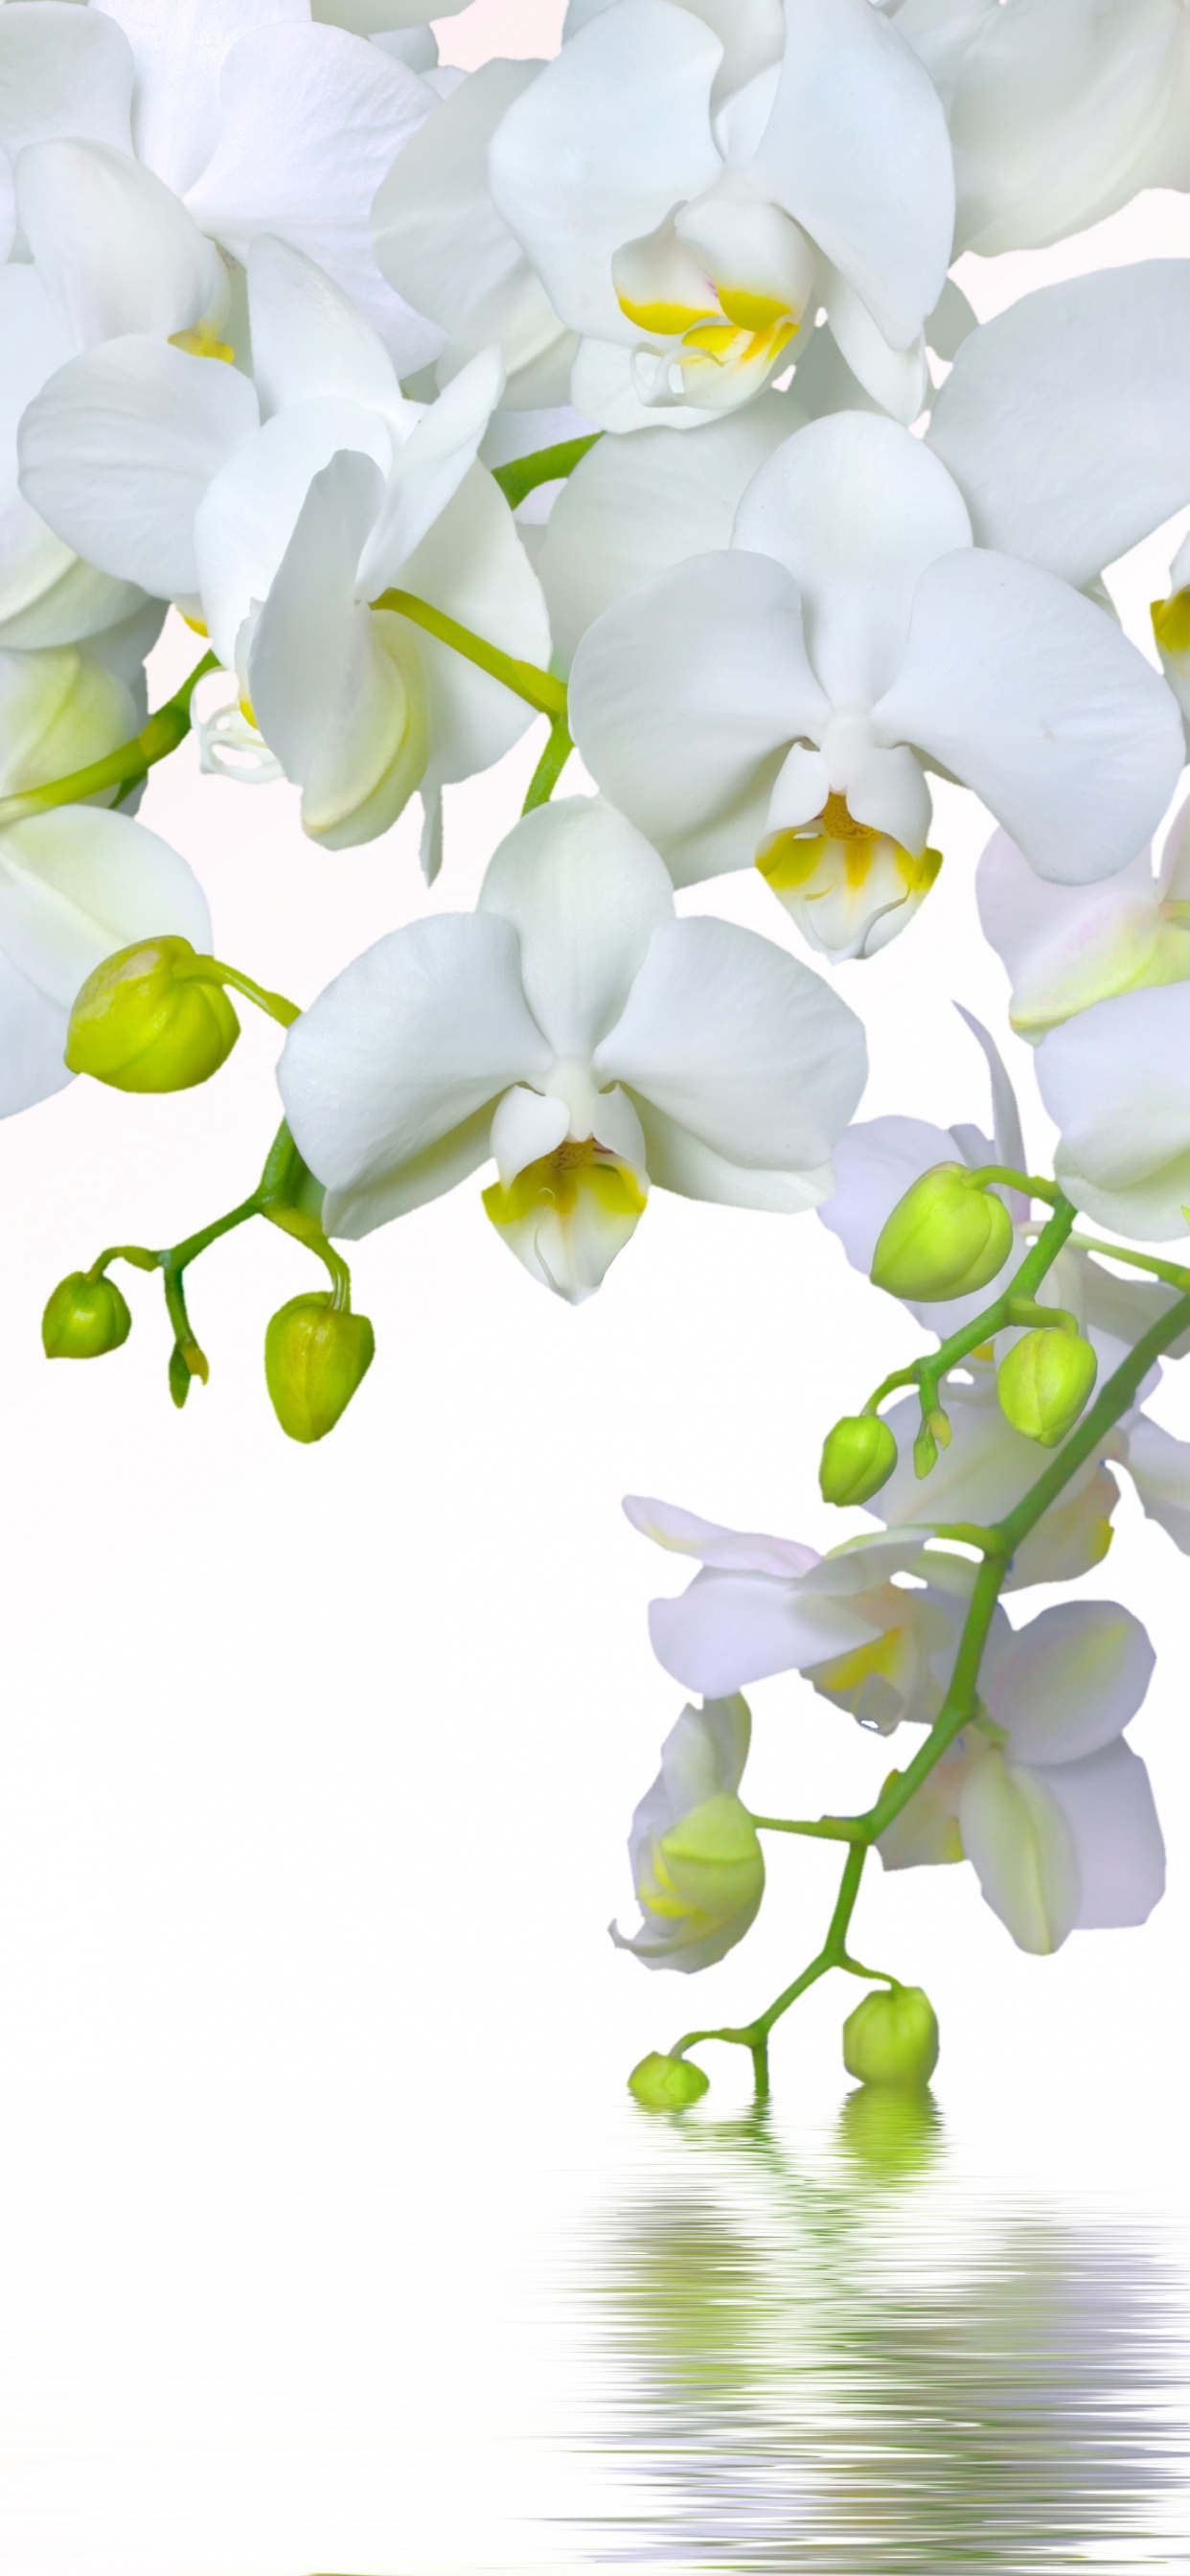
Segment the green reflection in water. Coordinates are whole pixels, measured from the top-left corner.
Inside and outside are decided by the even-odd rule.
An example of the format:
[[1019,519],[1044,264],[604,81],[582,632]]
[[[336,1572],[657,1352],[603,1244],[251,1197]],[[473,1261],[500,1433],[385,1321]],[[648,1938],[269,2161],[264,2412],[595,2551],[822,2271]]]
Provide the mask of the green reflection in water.
[[974,2567],[1009,2576],[1068,2569],[1190,2566],[1179,2315],[1184,2287],[1153,2225],[1045,2207],[964,2184],[950,2170],[933,2100],[857,2091],[845,2104],[832,2138],[791,2155],[762,2107],[735,2121],[658,2120],[644,2144],[645,2179],[639,2197],[605,2221],[594,2288],[601,2341],[615,2363],[616,2419],[609,2454],[632,2501],[590,2543],[585,2563],[901,2574]]

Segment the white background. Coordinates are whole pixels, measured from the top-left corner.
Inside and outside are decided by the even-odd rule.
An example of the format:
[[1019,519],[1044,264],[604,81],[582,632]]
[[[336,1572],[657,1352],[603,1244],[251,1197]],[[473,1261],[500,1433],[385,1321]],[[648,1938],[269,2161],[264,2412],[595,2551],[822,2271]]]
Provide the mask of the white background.
[[[134,1335],[101,1367],[47,1366],[37,1330],[48,1288],[112,1239],[176,1240],[250,1187],[276,1124],[275,1032],[247,1013],[243,1041],[216,1084],[170,1100],[126,1099],[82,1082],[0,1133],[8,1233],[0,1305],[4,1621],[0,1741],[0,2566],[28,2576],[271,2576],[314,2567],[395,2572],[559,2562],[515,2518],[578,2510],[599,2479],[551,2440],[582,2425],[594,2348],[564,2294],[591,2199],[613,2195],[640,2148],[621,2090],[627,2068],[694,2018],[736,2017],[763,2003],[818,1943],[836,1865],[828,1852],[779,1850],[757,1933],[695,1990],[613,1953],[604,1926],[628,1902],[623,1836],[681,1698],[649,1658],[644,1605],[676,1575],[619,1517],[625,1489],[825,1545],[859,1524],[824,1512],[814,1474],[824,1428],[920,1343],[911,1322],[857,1279],[821,1226],[654,1199],[598,1299],[574,1313],[531,1284],[485,1223],[476,1183],[358,1247],[357,1302],[376,1322],[376,1366],[336,1435],[310,1451],[284,1441],[265,1398],[261,1338],[270,1311],[314,1276],[299,1249],[261,1225],[215,1249],[192,1274],[191,1309],[213,1373],[179,1416],[165,1389],[169,1337],[156,1283],[129,1275]],[[945,2030],[938,2090],[956,2133],[1000,2184],[1125,2194],[1137,2209],[1173,2207],[1185,2113],[1185,1958],[1190,1909],[1185,1562],[1126,1496],[1109,1562],[1084,1589],[1117,1593],[1146,1617],[1162,1660],[1134,1740],[1150,1762],[1170,1842],[1171,1895],[1142,1933],[1079,1936],[1052,1962],[1018,1955],[962,1869],[873,1878],[857,1919],[857,1946],[930,1987]],[[496,773],[447,794],[447,866],[429,896],[417,875],[415,814],[371,848],[329,857],[302,840],[292,793],[199,780],[192,744],[153,777],[142,815],[192,860],[210,893],[219,953],[301,1002],[394,922],[468,904],[535,764],[534,735]],[[1003,972],[977,939],[971,874],[988,825],[970,798],[940,791],[941,882],[906,939],[837,981],[869,1025],[873,1080],[864,1111],[984,1119],[983,1064],[950,1005],[960,997],[993,1027],[1020,1078],[1033,1154],[1047,1150],[1025,1050],[1007,1034]],[[755,1804],[804,1812],[868,1793],[888,1756],[790,1678],[756,1691]],[[965,267],[981,313],[1054,274],[1190,246],[1185,201],[1155,198],[1055,255]],[[842,2093],[838,1994],[820,1989],[774,2047],[785,2117],[827,2117]],[[562,11],[485,0],[439,29],[446,60],[551,46]],[[679,899],[798,944],[760,880],[749,872]],[[1114,584],[1139,641],[1180,527],[1143,550]],[[156,656],[156,703],[195,652],[175,621]],[[718,2052],[715,2103],[738,2098],[743,2069]],[[1190,1401],[1168,1388],[1162,1416],[1190,1431]]]

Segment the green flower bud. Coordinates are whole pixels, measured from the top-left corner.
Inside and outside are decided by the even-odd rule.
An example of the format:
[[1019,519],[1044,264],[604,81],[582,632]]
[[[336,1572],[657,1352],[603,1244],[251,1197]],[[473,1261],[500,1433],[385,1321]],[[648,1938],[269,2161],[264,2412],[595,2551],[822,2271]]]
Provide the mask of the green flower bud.
[[827,1435],[820,1464],[820,1488],[824,1500],[838,1506],[864,1503],[885,1485],[896,1466],[898,1453],[890,1426],[874,1415],[841,1418]]
[[88,1359],[118,1349],[128,1337],[132,1320],[130,1310],[118,1287],[105,1274],[94,1279],[78,1271],[65,1277],[52,1292],[42,1318],[42,1343],[48,1358]]
[[941,1164],[924,1174],[892,1209],[877,1243],[870,1274],[874,1283],[891,1294],[918,1302],[947,1300],[981,1289],[995,1277],[1013,1249],[1013,1222],[1004,1201],[960,1164]]
[[129,1093],[161,1093],[191,1087],[210,1078],[226,1060],[239,1034],[238,1017],[220,983],[196,970],[204,965],[189,942],[180,937],[165,936],[126,947],[104,961],[83,984],[72,1009],[65,1052],[67,1066]]
[[938,2022],[926,1994],[918,1987],[894,1986],[890,1992],[871,1992],[848,2018],[842,2031],[845,2068],[862,2083],[925,2086],[936,2065],[939,2052]]
[[640,2104],[652,2109],[673,2109],[685,2107],[697,2100],[709,2090],[709,2080],[701,2068],[687,2060],[653,2052],[640,2061],[628,2078],[629,2089]]
[[1028,1331],[1009,1351],[998,1371],[997,1388],[1001,1408],[1008,1421],[1027,1437],[1049,1448],[1058,1445],[1077,1421],[1092,1390],[1097,1374],[1097,1359],[1091,1345],[1076,1334],[1055,1326]]
[[333,1307],[331,1291],[305,1293],[290,1300],[269,1320],[265,1341],[265,1372],[269,1395],[281,1427],[291,1437],[306,1444],[320,1440],[335,1426],[371,1364],[375,1349],[373,1327],[366,1317]]

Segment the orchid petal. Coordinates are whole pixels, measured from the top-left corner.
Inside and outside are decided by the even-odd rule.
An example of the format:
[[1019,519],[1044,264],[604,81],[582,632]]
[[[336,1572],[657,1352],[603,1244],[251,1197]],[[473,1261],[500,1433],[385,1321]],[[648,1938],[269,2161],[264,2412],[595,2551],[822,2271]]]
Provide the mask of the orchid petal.
[[857,385],[886,413],[906,427],[916,421],[929,397],[930,387],[924,333],[920,331],[905,350],[890,348],[863,303],[838,270],[831,270],[824,284],[828,328]]
[[1060,1163],[1073,1198],[1118,1230],[1146,1239],[1165,1239],[1184,1226],[1183,1208],[1190,1194],[1190,989],[1181,984],[1120,995],[1096,1004],[1047,1034],[1037,1052],[1037,1076],[1044,1104],[1061,1131]]
[[653,1649],[664,1669],[686,1686],[715,1696],[775,1674],[827,1659],[868,1643],[880,1632],[859,1610],[830,1598],[804,1594],[793,1584],[761,1575],[706,1570],[676,1599],[655,1599],[649,1607],[649,1631]]
[[570,690],[571,726],[584,760],[602,788],[662,852],[678,885],[750,863],[765,827],[771,789],[790,739],[825,723],[829,707],[806,656],[797,592],[788,572],[762,555],[706,554],[668,572],[607,610],[585,634],[575,657]]
[[[502,494],[482,466],[471,467],[455,495],[402,568],[402,587],[437,607],[508,654],[542,667],[549,659],[548,621],[541,590]],[[432,778],[438,782],[467,777],[486,768],[522,736],[533,719],[531,709],[500,682],[418,628],[415,639],[426,683]]]
[[916,592],[905,661],[874,713],[876,728],[887,740],[914,743],[982,797],[1039,872],[1056,883],[1111,875],[1127,862],[1160,819],[1182,767],[1184,746],[1180,716],[1169,690],[1106,615],[1051,575],[1003,555],[966,549],[928,565]]
[[834,1176],[831,1162],[794,1171],[745,1164],[717,1152],[641,1095],[635,1102],[646,1147],[648,1173],[655,1184],[673,1194],[710,1203],[776,1214],[801,1214],[817,1207],[833,1188]]
[[552,511],[537,564],[549,607],[555,654],[566,669],[584,632],[609,605],[692,555],[727,547],[738,502],[756,470],[804,420],[799,405],[788,396],[766,391],[738,412],[710,421],[695,436],[656,425],[624,437],[603,437],[568,478]]
[[935,402],[927,441],[953,474],[970,506],[977,544],[1024,557],[1082,588],[1190,499],[1190,260],[1147,261],[1073,278],[1028,294],[966,339]]
[[1165,1891],[1165,1849],[1146,1764],[1125,1744],[1117,1742],[1079,1761],[1036,1773],[1063,1812],[1077,1859],[1081,1890],[1075,1928],[1120,1928],[1145,1922]]
[[359,578],[364,596],[374,597],[395,584],[409,558],[456,493],[475,462],[482,439],[504,386],[504,369],[498,348],[489,347],[469,362],[422,415],[397,453],[384,502],[361,559]]
[[194,357],[148,338],[130,337],[79,357],[60,369],[26,411],[19,436],[22,492],[67,544],[112,576],[136,581],[158,597],[192,596],[200,587],[193,538],[194,512],[214,475],[257,426],[256,393],[244,375],[219,360]]
[[346,398],[329,395],[278,413],[231,455],[198,504],[193,533],[197,583],[213,645],[226,667],[235,666],[237,639],[254,603],[265,600],[293,536],[313,480],[339,454],[366,459],[370,512],[359,519],[356,556],[349,570],[353,586],[360,551],[380,509],[392,451],[390,435],[380,414]]
[[743,1571],[787,1579],[802,1577],[820,1562],[817,1551],[798,1542],[764,1534],[739,1532],[706,1520],[680,1507],[652,1498],[631,1495],[623,1498],[623,1511],[633,1527],[667,1550],[698,1558],[703,1565],[719,1570]]
[[894,423],[870,414],[848,413],[813,422],[777,450],[750,484],[738,510],[733,544],[784,564],[799,588],[810,662],[829,700],[844,709],[869,707],[893,681],[905,653],[915,589],[934,559],[970,545],[970,523],[961,494],[921,441]]
[[168,188],[131,158],[102,143],[52,139],[24,152],[17,170],[17,204],[21,223],[47,292],[63,316],[76,346],[86,349],[139,331],[168,338],[197,324],[206,313],[226,301],[226,279],[217,255]]
[[954,182],[945,116],[926,71],[892,25],[864,0],[787,0],[785,56],[772,114],[751,168],[755,185],[768,190],[811,235],[856,291],[889,346],[906,349],[940,295],[950,258],[954,211]]
[[604,1077],[620,1081],[726,1159],[747,1166],[803,1170],[823,1165],[859,1100],[866,1078],[866,1053],[861,1023],[818,976],[775,945],[733,924],[707,918],[665,922],[656,931],[620,1018],[594,1051],[593,1064]]
[[1142,1623],[1115,1603],[1081,1601],[1053,1606],[1006,1640],[986,1660],[980,1687],[990,1718],[1008,1732],[1011,1760],[1052,1765],[1075,1761],[1114,1742],[1142,1705],[1156,1660]]
[[104,142],[125,153],[131,150],[129,116],[135,67],[126,41],[112,20],[116,12],[77,7],[72,0],[9,0],[0,17],[0,145],[13,160],[28,146],[60,136]]
[[1146,1516],[1160,1523],[1183,1553],[1190,1554],[1190,1442],[1182,1441],[1143,1414],[1128,1430],[1123,1458]]
[[393,363],[381,340],[346,294],[304,252],[264,231],[253,239],[247,261],[253,375],[264,417],[312,399],[337,396],[397,418],[406,410]]
[[171,0],[164,12],[158,0],[106,0],[104,15],[121,27],[136,64],[134,133],[137,156],[179,193],[184,193],[212,155],[219,137],[220,75],[229,50],[251,27],[271,31],[308,21],[307,0]]
[[974,1761],[958,1795],[958,1820],[965,1856],[973,1862],[985,1899],[1023,1951],[1046,1956],[1060,1947],[1078,1920],[1082,1891],[1075,1843],[1064,1810],[1039,1772],[1011,1767],[998,1753],[989,1753]]
[[601,800],[576,798],[548,805],[524,817],[503,841],[490,864],[479,896],[479,909],[509,921],[519,936],[523,990],[536,1022],[560,1058],[587,1059],[622,1012],[658,925],[673,920],[673,896],[668,875],[652,847],[616,812]]
[[501,1183],[506,1190],[524,1167],[554,1152],[567,1135],[570,1123],[567,1103],[517,1084],[504,1093],[498,1104],[491,1125],[491,1152],[497,1163]]
[[1005,832],[996,832],[982,855],[975,880],[983,934],[1001,957],[1012,981],[1011,1022],[1018,1032],[1035,1044],[1053,1027],[1099,1001],[1136,987],[1190,977],[1190,931],[1181,922],[1162,919],[1149,849],[1145,847],[1128,867],[1093,885],[1056,885],[1039,878]]

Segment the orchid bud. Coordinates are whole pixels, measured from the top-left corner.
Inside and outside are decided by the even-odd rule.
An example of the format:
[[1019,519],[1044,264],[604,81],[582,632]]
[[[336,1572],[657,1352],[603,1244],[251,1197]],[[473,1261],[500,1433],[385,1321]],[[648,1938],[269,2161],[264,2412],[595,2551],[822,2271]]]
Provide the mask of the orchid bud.
[[628,2078],[628,2087],[638,2102],[650,2109],[675,2109],[685,2107],[697,2100],[709,2090],[709,2080],[701,2068],[687,2060],[653,2052],[639,2062]]
[[863,1504],[886,1484],[896,1465],[898,1454],[895,1439],[889,1426],[877,1416],[842,1417],[828,1434],[823,1449],[819,1474],[820,1488],[824,1501],[839,1506]]
[[265,1374],[269,1394],[282,1430],[297,1441],[310,1444],[323,1438],[336,1424],[360,1384],[374,1357],[374,1332],[368,1318],[334,1306],[331,1291],[315,1291],[292,1298],[269,1320],[265,1342]]
[[209,1079],[227,1059],[239,1034],[239,1020],[220,983],[201,969],[208,964],[183,937],[165,936],[127,946],[102,962],[82,986],[72,1009],[65,1051],[67,1067],[130,1093],[164,1093],[194,1086]]
[[42,1343],[48,1358],[88,1359],[118,1349],[128,1337],[132,1320],[130,1310],[118,1287],[105,1274],[92,1279],[80,1271],[66,1276],[51,1293],[42,1318]]
[[888,1992],[871,1992],[843,2024],[843,2052],[846,2069],[862,2083],[924,2086],[935,2068],[939,2053],[939,2025],[929,2000],[921,1988],[896,1985]]
[[1027,1437],[1049,1448],[1059,1445],[1076,1422],[1090,1394],[1097,1375],[1097,1360],[1092,1345],[1074,1333],[1055,1326],[1028,1331],[1009,1351],[998,1371],[997,1388],[1001,1409],[1008,1421]]
[[873,1283],[895,1296],[921,1302],[948,1300],[980,1289],[994,1278],[1012,1251],[1014,1236],[1012,1219],[1004,1201],[963,1165],[943,1163],[922,1175],[894,1207],[877,1242],[871,1272]]

